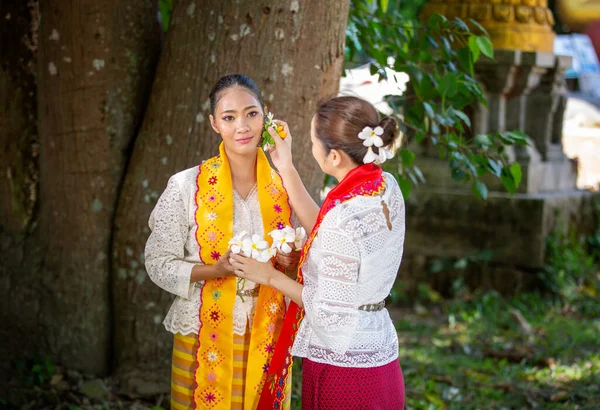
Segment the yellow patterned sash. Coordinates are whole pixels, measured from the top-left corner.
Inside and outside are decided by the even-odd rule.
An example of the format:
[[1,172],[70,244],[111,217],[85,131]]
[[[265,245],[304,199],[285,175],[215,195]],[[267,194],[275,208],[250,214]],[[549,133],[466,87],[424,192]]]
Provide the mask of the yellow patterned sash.
[[[230,409],[233,374],[233,308],[236,295],[236,277],[227,277],[205,281],[201,291],[199,346],[196,355],[198,366],[194,376],[197,386],[194,391],[195,409]],[[222,143],[219,148],[220,154],[204,162],[197,177],[196,210],[195,218],[197,226],[196,238],[200,248],[200,258],[206,264],[214,264],[227,250],[228,242],[233,236],[233,190],[230,166]],[[252,327],[246,374],[244,410],[256,409],[277,338],[280,332],[285,310],[283,295],[271,287],[261,285]],[[286,190],[279,175],[270,166],[262,150],[257,149],[257,188],[265,235],[272,230],[290,225],[291,211]]]

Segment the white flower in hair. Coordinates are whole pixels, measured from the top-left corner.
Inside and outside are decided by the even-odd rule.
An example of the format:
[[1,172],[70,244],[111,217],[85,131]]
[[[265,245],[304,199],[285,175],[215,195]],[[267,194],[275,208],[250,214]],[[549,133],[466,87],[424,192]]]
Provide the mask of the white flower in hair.
[[394,154],[393,151],[383,147],[382,147],[380,148],[379,149],[379,156],[378,160],[380,163],[384,163],[387,160],[393,158]]
[[371,147],[368,147],[368,150],[364,158],[363,159],[363,163],[368,164],[373,162],[378,159],[379,159],[379,155],[375,154]]
[[363,141],[363,145],[367,147],[372,147],[373,145],[377,147],[382,147],[384,143],[381,137],[384,131],[382,127],[378,126],[374,128],[367,126],[357,135]]

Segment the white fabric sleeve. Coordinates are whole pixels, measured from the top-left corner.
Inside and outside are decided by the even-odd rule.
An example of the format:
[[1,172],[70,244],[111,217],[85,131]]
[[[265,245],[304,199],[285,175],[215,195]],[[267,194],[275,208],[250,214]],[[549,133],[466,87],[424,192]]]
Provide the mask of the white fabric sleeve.
[[151,232],[145,247],[145,263],[147,271],[152,281],[164,290],[186,299],[190,299],[194,284],[190,282],[191,272],[195,263],[184,261],[185,246],[189,230],[186,207],[179,187],[174,178],[170,178],[167,187],[160,197],[150,216],[149,225]]
[[332,351],[339,354],[343,354],[348,350],[352,337],[356,330],[359,317],[357,301],[358,276],[360,265],[360,250],[356,242],[349,234],[338,227],[329,227],[322,224],[318,234],[321,238],[321,247],[317,266],[318,272],[318,281],[314,298],[311,305],[303,290],[303,300],[305,304],[306,313],[311,327],[319,339]]

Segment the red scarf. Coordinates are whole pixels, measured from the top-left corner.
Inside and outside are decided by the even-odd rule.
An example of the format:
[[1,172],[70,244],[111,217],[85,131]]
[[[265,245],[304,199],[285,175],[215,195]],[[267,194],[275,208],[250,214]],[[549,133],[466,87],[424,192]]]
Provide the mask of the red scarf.
[[[292,301],[286,314],[281,332],[273,354],[266,379],[257,410],[265,410],[282,409],[285,397],[285,389],[291,373],[292,361],[291,352],[293,343],[304,314],[304,309],[299,307],[296,303]],[[330,191],[321,207],[315,224],[302,250],[299,265],[297,282],[303,283],[302,266],[306,259],[312,243],[325,216],[332,208],[357,196],[374,196],[379,195],[385,190],[385,183],[381,168],[373,164],[366,164],[357,167],[350,171],[342,181]]]

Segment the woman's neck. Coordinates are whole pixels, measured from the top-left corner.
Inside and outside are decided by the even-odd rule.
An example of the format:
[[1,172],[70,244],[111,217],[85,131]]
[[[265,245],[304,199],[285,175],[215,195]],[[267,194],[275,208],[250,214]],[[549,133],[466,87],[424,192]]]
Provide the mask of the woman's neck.
[[357,167],[357,165],[355,164],[349,164],[345,166],[340,168],[336,168],[332,174],[330,174],[340,182],[346,177],[348,173]]
[[251,189],[256,183],[257,178],[256,173],[256,162],[257,160],[256,155],[243,155],[231,153],[226,150],[226,152],[230,166],[233,188],[244,198],[246,198]]

